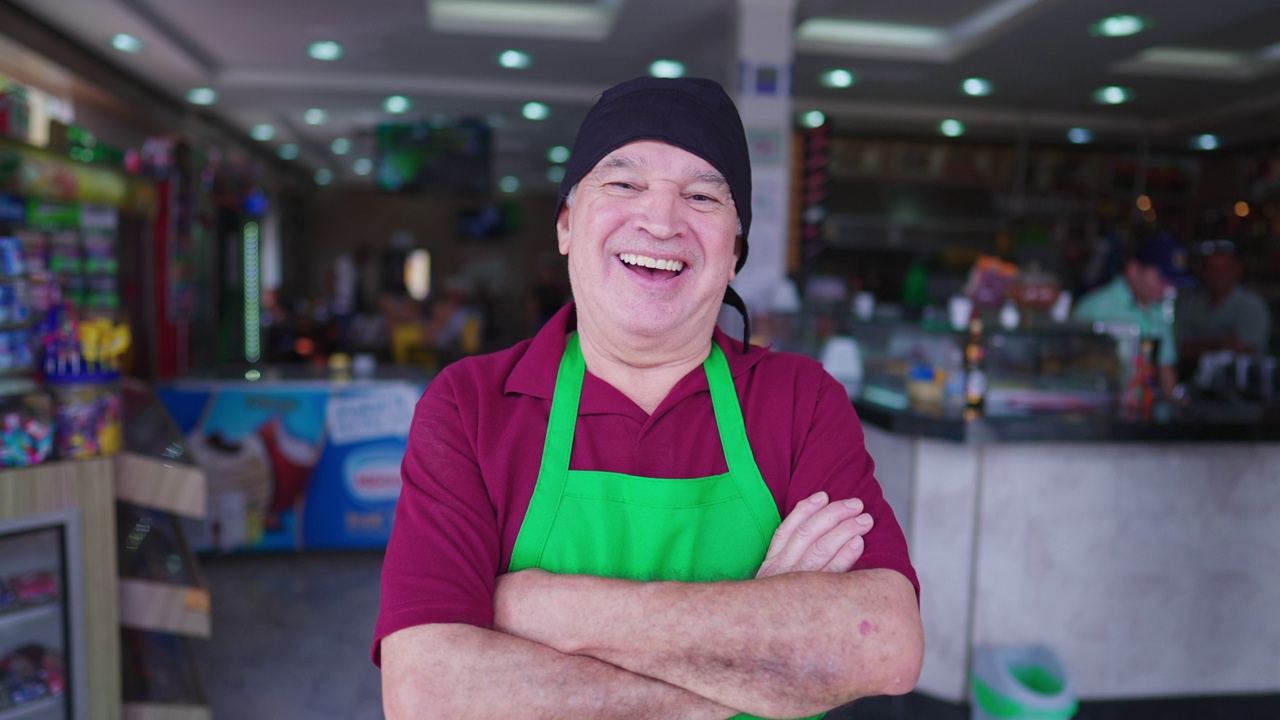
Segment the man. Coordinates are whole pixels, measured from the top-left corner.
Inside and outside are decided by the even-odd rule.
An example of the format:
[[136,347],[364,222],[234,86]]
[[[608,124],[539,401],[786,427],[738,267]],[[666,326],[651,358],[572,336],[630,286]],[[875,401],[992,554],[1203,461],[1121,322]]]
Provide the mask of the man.
[[1164,397],[1173,399],[1176,385],[1177,348],[1174,341],[1172,312],[1166,306],[1165,300],[1175,288],[1189,285],[1192,280],[1187,271],[1186,253],[1167,233],[1140,240],[1127,257],[1122,272],[1109,282],[1080,299],[1072,313],[1076,320],[1135,324],[1142,338],[1156,340],[1156,362],[1160,387]]
[[1242,354],[1267,353],[1269,349],[1270,315],[1266,301],[1259,295],[1240,286],[1243,269],[1234,244],[1226,240],[1215,240],[1200,244],[1198,253],[1201,259],[1199,271],[1200,287],[1179,296],[1177,305],[1176,322],[1179,351],[1183,362],[1194,368],[1203,352],[1228,351]]
[[566,170],[556,222],[559,251],[567,257],[574,299],[529,342],[449,366],[430,384],[416,411],[403,469],[404,484],[386,557],[374,659],[381,662],[386,717],[722,718],[811,716],[864,695],[908,692],[918,677],[923,648],[915,577],[900,529],[883,498],[845,390],[810,359],[741,345],[714,327],[722,300],[742,305],[728,285],[745,261],[750,220],[750,168],[744,132],[735,107],[719,85],[707,80],[641,78],[606,91],[584,120]]

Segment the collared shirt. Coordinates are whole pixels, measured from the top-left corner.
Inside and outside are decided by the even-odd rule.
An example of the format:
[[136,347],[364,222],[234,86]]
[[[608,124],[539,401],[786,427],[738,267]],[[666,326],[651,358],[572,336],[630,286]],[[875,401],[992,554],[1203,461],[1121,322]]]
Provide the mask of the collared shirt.
[[[377,663],[380,639],[399,629],[427,623],[464,623],[485,627],[492,626],[494,579],[505,572],[537,479],[557,372],[568,332],[577,326],[573,304],[559,311],[534,338],[501,352],[464,359],[447,367],[430,383],[416,408],[402,469],[402,489],[384,562],[381,601],[373,651]],[[887,568],[899,571],[919,589],[901,530],[874,477],[874,465],[865,448],[863,432],[845,390],[813,359],[752,346],[744,355],[742,345],[717,329],[713,339],[725,354],[743,412],[748,438],[758,467],[784,519],[798,502],[823,489],[834,499],[860,498],[875,521],[856,569]],[[705,374],[700,366],[681,379],[651,415],[588,370],[584,381],[569,468],[676,479],[727,473]]]
[[1083,321],[1125,323],[1135,324],[1142,338],[1152,338],[1159,341],[1157,364],[1171,366],[1177,363],[1177,355],[1171,313],[1167,313],[1162,303],[1154,303],[1143,306],[1138,304],[1122,273],[1109,282],[1080,299],[1073,312],[1073,318]]
[[1265,300],[1258,294],[1237,286],[1218,304],[1214,305],[1207,290],[1199,287],[1178,297],[1176,320],[1177,335],[1180,342],[1195,342],[1223,340],[1233,336],[1259,353],[1265,353],[1269,350],[1270,312]]

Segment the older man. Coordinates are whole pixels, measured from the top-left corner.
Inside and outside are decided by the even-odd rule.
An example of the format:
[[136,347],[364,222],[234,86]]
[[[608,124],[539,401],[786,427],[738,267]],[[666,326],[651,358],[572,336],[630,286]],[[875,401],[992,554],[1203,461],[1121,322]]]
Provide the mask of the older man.
[[859,425],[842,386],[809,359],[740,344],[715,328],[721,300],[743,305],[728,286],[746,258],[750,215],[750,172],[745,136],[736,109],[719,85],[707,80],[642,78],[607,90],[582,123],[562,186],[556,221],[559,251],[566,256],[575,299],[532,339],[505,351],[452,364],[433,381],[417,407],[403,469],[403,487],[386,559],[373,659],[381,664],[387,717],[727,718],[812,716],[861,696],[910,691],[918,677],[923,645],[915,579],[902,534],[880,491]]

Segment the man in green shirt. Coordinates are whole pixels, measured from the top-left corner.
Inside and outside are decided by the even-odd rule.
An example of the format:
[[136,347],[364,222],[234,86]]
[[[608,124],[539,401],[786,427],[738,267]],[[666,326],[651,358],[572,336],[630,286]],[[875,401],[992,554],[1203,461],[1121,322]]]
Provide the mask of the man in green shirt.
[[1187,254],[1185,249],[1175,243],[1170,236],[1162,234],[1138,242],[1129,254],[1122,272],[1109,282],[1080,299],[1073,312],[1074,319],[1087,322],[1130,323],[1136,326],[1141,337],[1155,340],[1159,382],[1164,397],[1172,397],[1176,383],[1177,348],[1174,337],[1172,300],[1176,287],[1189,286],[1193,280],[1187,270]]
[[1270,313],[1265,298],[1240,286],[1243,268],[1233,243],[1227,240],[1215,240],[1201,243],[1198,249],[1201,260],[1199,271],[1201,286],[1179,296],[1177,306],[1177,335],[1181,360],[1193,366],[1204,352],[1229,351],[1240,354],[1265,354],[1269,351]]

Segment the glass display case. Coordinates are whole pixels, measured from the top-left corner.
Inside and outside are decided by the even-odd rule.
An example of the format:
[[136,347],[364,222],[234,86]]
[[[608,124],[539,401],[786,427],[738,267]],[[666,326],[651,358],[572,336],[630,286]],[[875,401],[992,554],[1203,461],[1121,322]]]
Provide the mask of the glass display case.
[[0,521],[0,720],[80,720],[85,717],[88,700],[85,690],[84,613],[78,511],[70,510]]
[[[896,409],[951,416],[973,404],[973,386],[965,387],[976,363],[986,379],[981,391],[982,413],[988,416],[1016,415],[1048,411],[1108,411],[1115,408],[1125,384],[1126,329],[1080,324],[1050,324],[1012,329],[984,326],[979,336],[957,331],[943,321],[862,320],[846,315],[827,325],[858,342],[864,374],[857,395],[861,400]],[[967,346],[977,344],[976,353]]]

